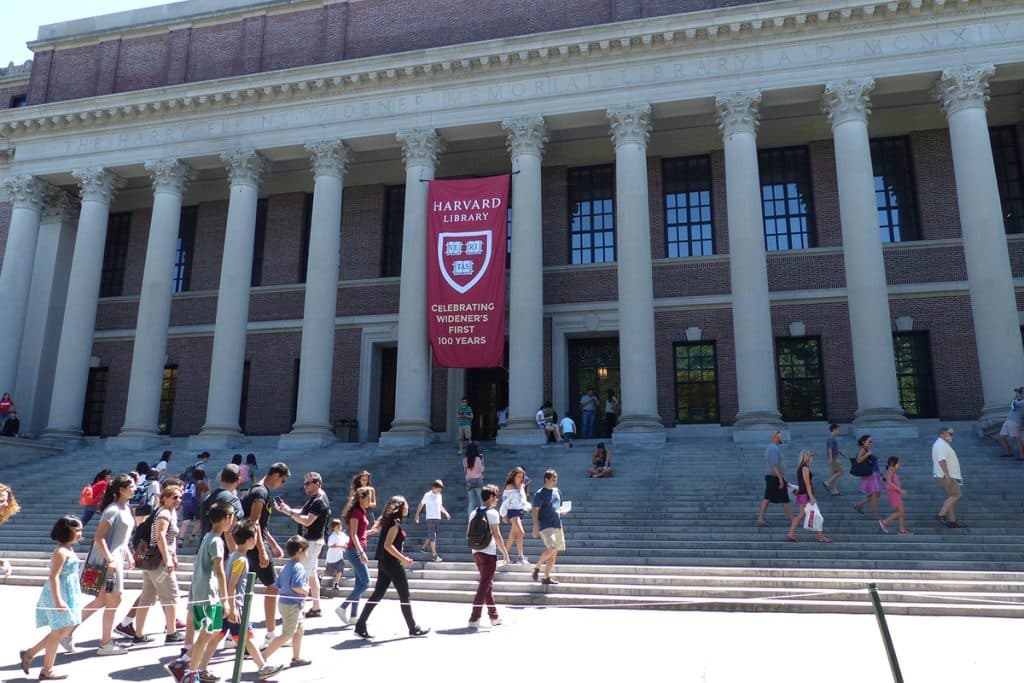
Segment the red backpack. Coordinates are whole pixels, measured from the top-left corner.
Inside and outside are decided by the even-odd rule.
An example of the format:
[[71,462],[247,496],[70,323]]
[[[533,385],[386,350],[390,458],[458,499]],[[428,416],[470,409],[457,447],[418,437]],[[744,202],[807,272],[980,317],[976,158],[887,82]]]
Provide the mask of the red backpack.
[[90,485],[85,485],[80,493],[79,499],[79,503],[81,506],[86,508],[91,507],[95,504],[92,486]]

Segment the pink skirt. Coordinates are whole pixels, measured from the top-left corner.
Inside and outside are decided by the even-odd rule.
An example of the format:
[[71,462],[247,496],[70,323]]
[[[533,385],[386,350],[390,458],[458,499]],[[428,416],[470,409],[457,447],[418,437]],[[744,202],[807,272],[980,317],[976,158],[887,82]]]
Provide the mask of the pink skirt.
[[890,507],[894,510],[899,509],[902,505],[902,496],[900,493],[893,491],[887,491],[888,499]]
[[881,489],[881,478],[879,472],[873,472],[871,475],[861,478],[859,489],[863,494],[871,494],[880,493]]

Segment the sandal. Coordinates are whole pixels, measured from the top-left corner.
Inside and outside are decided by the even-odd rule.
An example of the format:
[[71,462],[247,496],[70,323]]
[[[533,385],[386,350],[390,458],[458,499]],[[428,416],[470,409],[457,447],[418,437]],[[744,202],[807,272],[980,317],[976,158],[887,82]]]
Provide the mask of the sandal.
[[30,669],[32,658],[29,654],[28,650],[23,650],[19,652],[21,667],[23,671],[26,675],[30,673]]
[[860,514],[865,514],[862,507],[857,504],[853,504],[852,506],[855,511]]
[[821,543],[826,544],[833,543],[833,539],[826,537],[822,539],[818,539],[818,542]]
[[304,614],[305,618],[314,618],[323,616],[319,608],[311,608]]
[[967,528],[967,525],[961,522],[957,521],[947,521],[945,525],[949,528]]
[[38,680],[42,681],[45,680],[62,680],[67,678],[67,675],[63,674],[56,674],[51,671],[42,671],[39,676]]
[[798,539],[794,537],[791,536],[787,536],[786,538],[788,542],[794,542],[794,543],[798,542]]

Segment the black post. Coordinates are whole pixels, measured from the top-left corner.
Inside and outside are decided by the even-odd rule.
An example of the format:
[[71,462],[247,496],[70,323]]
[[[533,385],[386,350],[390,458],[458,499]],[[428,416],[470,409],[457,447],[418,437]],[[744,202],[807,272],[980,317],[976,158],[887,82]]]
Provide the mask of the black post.
[[[232,683],[240,683],[242,666],[247,642],[247,635],[250,618],[250,612],[253,595],[255,577],[255,573],[249,572],[246,579],[245,595],[242,614],[239,617],[239,634],[236,643],[235,661],[232,679]],[[228,599],[234,600],[234,596],[228,596]]]
[[868,590],[886,651],[894,683],[903,683],[903,680],[898,661],[877,590],[876,584],[868,583]]

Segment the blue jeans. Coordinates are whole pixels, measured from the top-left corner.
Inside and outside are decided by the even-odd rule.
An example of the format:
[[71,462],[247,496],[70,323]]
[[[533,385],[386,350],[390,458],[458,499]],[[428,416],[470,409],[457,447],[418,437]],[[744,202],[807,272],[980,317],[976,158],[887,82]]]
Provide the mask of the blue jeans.
[[588,439],[592,438],[594,423],[595,425],[596,414],[596,410],[584,410],[582,414],[582,439]]
[[89,521],[94,515],[96,511],[94,505],[89,507],[83,507],[82,510],[81,520],[83,529],[87,525]]
[[351,614],[353,617],[357,616],[358,604],[362,594],[369,587],[370,579],[367,564],[361,561],[359,557],[358,552],[355,548],[351,547],[345,550],[344,557],[353,567],[355,579],[355,583],[352,591],[346,598],[343,604],[351,604]]
[[482,495],[483,479],[476,479],[472,480],[467,480],[467,513],[472,514],[475,509],[483,506]]

